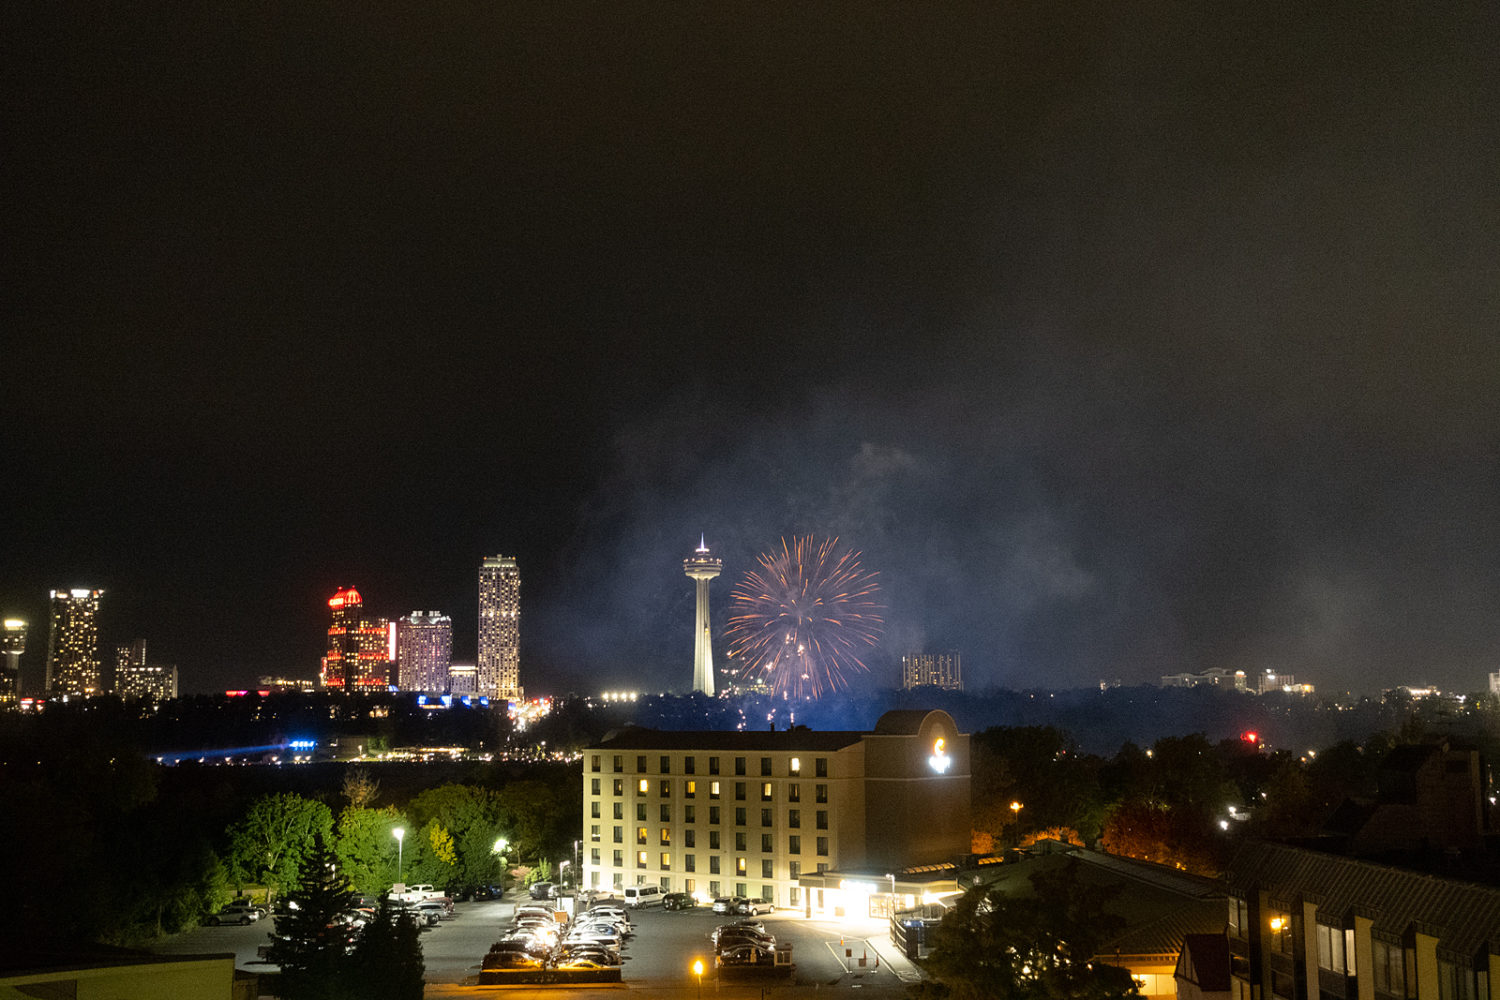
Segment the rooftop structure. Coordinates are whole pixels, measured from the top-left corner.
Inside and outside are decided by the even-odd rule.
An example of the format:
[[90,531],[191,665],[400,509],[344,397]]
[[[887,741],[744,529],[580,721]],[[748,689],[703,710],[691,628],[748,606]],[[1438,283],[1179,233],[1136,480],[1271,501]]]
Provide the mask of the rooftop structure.
[[684,560],[684,574],[695,582],[696,594],[694,636],[694,652],[693,691],[711,696],[715,694],[710,626],[709,581],[719,576],[722,570],[722,560],[712,556],[704,538],[700,535],[700,544],[689,558]]

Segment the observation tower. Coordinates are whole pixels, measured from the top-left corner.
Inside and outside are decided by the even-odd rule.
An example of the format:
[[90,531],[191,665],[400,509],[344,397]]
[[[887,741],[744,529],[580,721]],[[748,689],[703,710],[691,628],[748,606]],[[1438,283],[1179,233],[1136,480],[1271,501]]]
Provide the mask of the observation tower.
[[693,690],[711,696],[715,694],[712,660],[709,612],[709,582],[721,574],[723,560],[712,557],[702,535],[693,556],[684,560],[684,574],[696,582],[696,601]]

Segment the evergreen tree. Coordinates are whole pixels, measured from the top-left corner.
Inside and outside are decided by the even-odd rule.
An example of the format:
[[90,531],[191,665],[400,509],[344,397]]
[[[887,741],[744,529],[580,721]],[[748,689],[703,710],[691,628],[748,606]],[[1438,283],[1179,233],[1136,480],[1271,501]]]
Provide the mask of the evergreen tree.
[[302,863],[295,889],[280,902],[268,960],[281,968],[278,995],[285,1000],[347,1000],[355,995],[349,953],[351,930],[342,916],[351,906],[353,894],[346,878],[338,870],[336,853],[319,833]]
[[425,966],[419,938],[420,929],[410,913],[397,913],[390,908],[388,901],[383,901],[373,921],[368,924],[352,957],[354,994],[364,1000],[420,1000],[424,991],[423,977]]

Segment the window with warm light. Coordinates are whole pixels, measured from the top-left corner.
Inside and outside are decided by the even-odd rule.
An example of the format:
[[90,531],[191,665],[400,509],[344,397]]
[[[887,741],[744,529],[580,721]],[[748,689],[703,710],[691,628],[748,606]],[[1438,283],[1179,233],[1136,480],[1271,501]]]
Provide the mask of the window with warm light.
[[640,794],[646,794],[649,789],[649,780],[643,778],[638,781],[638,789]]
[[643,869],[647,867],[647,860],[648,856],[646,851],[639,851],[637,857],[637,867]]
[[789,773],[794,776],[800,774],[800,758],[796,757],[791,757],[789,765]]

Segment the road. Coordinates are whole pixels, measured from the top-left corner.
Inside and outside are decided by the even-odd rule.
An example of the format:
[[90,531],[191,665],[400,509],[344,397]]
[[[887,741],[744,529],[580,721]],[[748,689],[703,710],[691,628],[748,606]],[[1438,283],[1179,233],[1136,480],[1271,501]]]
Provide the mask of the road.
[[[884,937],[885,922],[866,920],[838,923],[809,920],[795,914],[777,914],[761,917],[778,940],[792,942],[796,972],[793,980],[760,980],[737,984],[719,981],[713,972],[709,932],[726,918],[702,909],[674,913],[654,907],[632,913],[637,935],[627,943],[623,986],[563,990],[570,998],[619,997],[621,990],[648,991],[653,995],[695,1000],[700,985],[690,970],[695,958],[702,958],[707,969],[700,989],[710,1000],[824,995],[830,990],[859,988],[862,996],[898,997],[916,973]],[[497,988],[477,986],[480,960],[513,914],[514,899],[456,904],[455,917],[421,933],[428,998],[497,993]],[[268,943],[270,923],[262,921],[246,926],[200,927],[178,936],[155,949],[162,954],[235,953],[236,967],[251,972],[276,971],[257,956],[259,947]],[[502,989],[508,1000],[558,996],[559,987]]]

